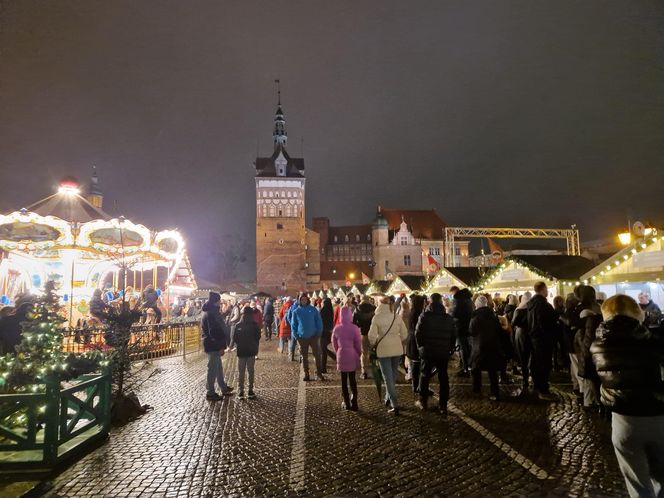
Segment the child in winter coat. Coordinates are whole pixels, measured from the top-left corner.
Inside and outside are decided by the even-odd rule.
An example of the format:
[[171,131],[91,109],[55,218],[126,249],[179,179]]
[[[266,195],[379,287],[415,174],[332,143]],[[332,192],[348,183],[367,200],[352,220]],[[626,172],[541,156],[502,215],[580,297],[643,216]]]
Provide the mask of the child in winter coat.
[[238,399],[242,400],[245,399],[244,389],[245,381],[245,371],[248,371],[248,399],[256,398],[253,390],[254,384],[254,375],[255,359],[258,354],[261,332],[260,327],[256,322],[254,318],[254,309],[247,305],[242,309],[242,319],[236,326],[234,338],[237,349],[237,355],[239,374],[239,392]]
[[[352,323],[353,311],[351,307],[342,307],[340,313],[340,324],[334,328],[332,336],[332,341],[337,360],[337,368],[341,373],[343,403],[342,404],[342,409],[356,411],[358,410],[357,393],[356,370],[360,368],[360,360],[362,353],[362,342],[360,329]],[[349,399],[348,385],[349,381],[352,395]]]

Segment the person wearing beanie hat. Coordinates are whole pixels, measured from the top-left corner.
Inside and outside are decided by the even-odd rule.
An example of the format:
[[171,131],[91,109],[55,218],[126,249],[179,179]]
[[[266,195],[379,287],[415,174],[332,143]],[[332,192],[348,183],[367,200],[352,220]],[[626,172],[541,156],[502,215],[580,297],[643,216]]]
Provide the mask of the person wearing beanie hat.
[[601,311],[604,321],[597,327],[595,339],[590,348],[592,358],[601,381],[600,394],[602,403],[612,409],[612,443],[630,497],[651,497],[662,496],[664,484],[664,384],[661,371],[664,360],[664,343],[658,335],[643,325],[644,313],[635,300],[625,295],[616,295],[609,298],[602,304]]
[[210,292],[208,300],[203,306],[203,314],[201,320],[201,327],[204,350],[208,356],[207,375],[207,393],[206,398],[210,401],[219,401],[223,397],[216,393],[215,386],[216,382],[221,389],[222,394],[227,396],[232,394],[233,388],[228,385],[224,379],[222,357],[227,346],[226,339],[226,325],[220,311],[220,303],[221,297],[219,293],[214,292]]
[[469,327],[469,335],[471,339],[471,349],[470,364],[473,383],[473,392],[481,393],[482,371],[487,371],[490,383],[490,400],[497,401],[499,396],[498,374],[505,366],[505,360],[501,345],[501,336],[503,332],[500,322],[492,309],[488,305],[488,299],[483,295],[479,295],[475,301],[476,309],[473,313]]
[[248,398],[252,399],[256,397],[253,390],[254,386],[254,381],[255,361],[258,354],[261,331],[259,326],[254,319],[255,310],[249,305],[245,305],[242,310],[242,317],[235,329],[234,338],[237,350],[238,369],[239,377],[239,399],[242,400],[245,398],[244,388],[245,384],[245,372],[248,372]]

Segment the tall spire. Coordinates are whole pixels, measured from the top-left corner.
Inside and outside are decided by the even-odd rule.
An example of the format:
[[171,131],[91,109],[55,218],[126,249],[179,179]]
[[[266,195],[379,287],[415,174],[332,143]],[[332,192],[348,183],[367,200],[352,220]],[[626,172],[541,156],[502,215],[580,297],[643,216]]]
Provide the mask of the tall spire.
[[287,133],[285,129],[285,123],[286,123],[283,112],[281,107],[280,92],[280,80],[276,78],[275,82],[277,85],[277,92],[278,100],[277,109],[274,120],[275,124],[273,135],[275,149],[280,146],[285,147],[287,140]]

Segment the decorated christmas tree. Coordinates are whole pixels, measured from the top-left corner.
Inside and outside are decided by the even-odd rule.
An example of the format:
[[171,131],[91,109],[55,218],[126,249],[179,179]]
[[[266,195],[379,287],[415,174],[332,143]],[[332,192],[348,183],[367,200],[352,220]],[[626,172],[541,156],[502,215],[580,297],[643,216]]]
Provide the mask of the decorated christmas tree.
[[42,297],[36,298],[22,325],[22,339],[15,352],[0,357],[0,388],[2,393],[39,392],[44,391],[47,380],[61,382],[95,370],[109,363],[100,351],[91,351],[78,354],[63,352],[63,337],[66,330],[65,320],[60,312],[59,300],[53,282],[47,282]]

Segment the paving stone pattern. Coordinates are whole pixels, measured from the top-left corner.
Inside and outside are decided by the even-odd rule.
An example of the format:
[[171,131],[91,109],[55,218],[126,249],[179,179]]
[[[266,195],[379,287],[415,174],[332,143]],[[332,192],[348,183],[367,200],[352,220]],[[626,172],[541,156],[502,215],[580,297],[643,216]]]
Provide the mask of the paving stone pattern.
[[[53,480],[50,497],[301,496],[511,496],[583,496],[614,497],[626,495],[611,446],[609,424],[581,411],[566,386],[556,387],[557,401],[552,403],[508,398],[516,389],[503,385],[506,401],[496,403],[471,393],[467,380],[452,378],[453,406],[486,430],[482,434],[453,412],[446,418],[432,412],[422,413],[415,408],[408,384],[397,387],[402,411],[398,419],[386,413],[371,380],[360,382],[359,413],[342,412],[338,373],[332,371],[327,382],[306,383],[304,480],[302,489],[291,482],[292,476],[303,474],[291,465],[299,459],[292,453],[299,380],[298,364],[277,353],[275,341],[263,344],[257,367],[257,400],[238,401],[235,396],[216,403],[205,401],[205,355],[160,360],[153,365],[160,370],[141,387],[141,400],[155,407],[147,415],[113,431],[109,442],[75,464]],[[225,372],[231,384],[237,387],[236,357],[231,354],[224,356]],[[550,478],[540,479],[526,468],[534,463]]]

